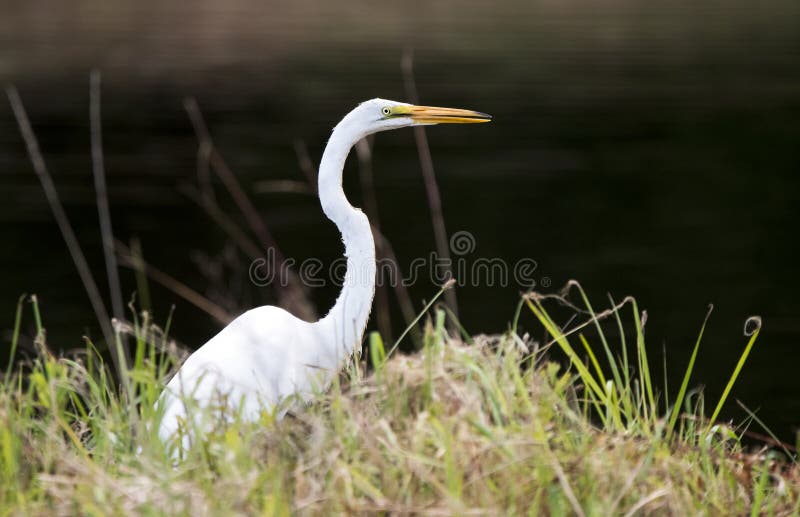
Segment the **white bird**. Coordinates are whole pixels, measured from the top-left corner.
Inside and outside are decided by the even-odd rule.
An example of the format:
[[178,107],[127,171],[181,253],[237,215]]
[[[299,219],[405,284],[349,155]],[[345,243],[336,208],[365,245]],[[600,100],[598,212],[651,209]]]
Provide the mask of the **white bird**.
[[[350,205],[342,189],[343,167],[350,150],[360,139],[377,132],[417,125],[489,122],[489,115],[469,110],[420,106],[376,98],[362,103],[345,116],[334,129],[323,154],[319,168],[318,191],[323,212],[341,231],[347,259],[347,269],[341,292],[329,313],[318,322],[306,322],[278,307],[264,306],[250,310],[238,317],[189,357],[166,386],[158,401],[159,407],[164,411],[159,430],[161,441],[175,443],[185,450],[191,445],[191,436],[206,431],[214,423],[200,420],[198,415],[222,407],[248,421],[256,421],[264,410],[269,411],[287,397],[296,396],[307,401],[316,390],[323,390],[360,346],[371,308],[374,293],[376,269],[374,241],[369,221],[362,211]],[[286,409],[278,409],[277,417],[282,417]]]

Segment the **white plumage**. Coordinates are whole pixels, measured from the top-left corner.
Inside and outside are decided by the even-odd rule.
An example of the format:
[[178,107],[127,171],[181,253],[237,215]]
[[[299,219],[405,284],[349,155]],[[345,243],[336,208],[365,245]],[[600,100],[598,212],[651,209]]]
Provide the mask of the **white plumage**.
[[335,223],[342,235],[347,259],[347,269],[342,290],[330,312],[322,319],[313,323],[303,321],[280,308],[269,306],[255,308],[238,317],[189,357],[166,386],[158,402],[165,412],[158,431],[162,440],[168,442],[182,436],[180,446],[186,449],[195,433],[207,430],[213,422],[200,420],[200,415],[208,416],[214,412],[207,409],[221,405],[239,413],[245,420],[257,420],[263,410],[270,410],[285,398],[295,395],[306,401],[317,390],[323,390],[360,345],[371,307],[375,283],[375,248],[369,221],[363,213],[349,204],[342,189],[342,171],[349,151],[356,142],[372,133],[418,124],[486,122],[491,119],[488,115],[466,110],[417,106],[381,99],[363,102],[348,114],[334,129],[320,163],[318,183],[319,198],[325,215]]

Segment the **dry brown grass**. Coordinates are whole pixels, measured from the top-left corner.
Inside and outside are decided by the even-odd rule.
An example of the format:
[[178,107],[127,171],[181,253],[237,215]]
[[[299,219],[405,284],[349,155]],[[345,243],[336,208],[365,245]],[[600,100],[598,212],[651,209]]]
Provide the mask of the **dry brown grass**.
[[[146,360],[134,367],[130,378],[134,389],[117,397],[90,362],[42,355],[25,376],[7,378],[0,392],[2,503],[3,513],[50,515],[142,515],[357,514],[502,515],[525,514],[629,515],[638,514],[699,515],[761,513],[788,515],[798,512],[800,489],[798,470],[771,452],[745,453],[736,438],[719,433],[701,440],[682,432],[670,441],[661,434],[603,428],[588,410],[579,377],[514,335],[477,338],[469,345],[446,335],[443,316],[425,331],[425,348],[417,354],[378,360],[368,375],[363,360],[349,369],[334,387],[309,406],[296,407],[290,417],[276,422],[266,412],[258,425],[238,421],[192,450],[186,460],[176,465],[150,430],[157,417],[150,408],[161,383],[155,368]],[[656,417],[653,423],[663,429],[664,418]]]

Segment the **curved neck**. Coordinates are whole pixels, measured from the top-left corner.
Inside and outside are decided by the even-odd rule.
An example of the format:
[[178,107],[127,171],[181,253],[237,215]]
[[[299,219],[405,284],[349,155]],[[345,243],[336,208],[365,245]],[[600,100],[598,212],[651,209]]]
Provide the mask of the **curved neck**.
[[363,135],[343,123],[335,128],[323,154],[320,165],[318,183],[319,198],[325,215],[334,222],[341,233],[345,248],[347,267],[342,289],[332,309],[320,322],[326,343],[339,361],[347,359],[361,343],[370,312],[374,294],[376,267],[374,242],[369,221],[362,211],[350,205],[342,189],[342,179],[344,164],[351,148]]

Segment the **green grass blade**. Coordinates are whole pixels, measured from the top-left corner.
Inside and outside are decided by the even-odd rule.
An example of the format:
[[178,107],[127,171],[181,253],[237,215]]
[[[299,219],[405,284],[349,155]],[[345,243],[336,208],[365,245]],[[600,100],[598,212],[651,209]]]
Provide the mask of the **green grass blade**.
[[632,303],[636,329],[638,366],[640,374],[641,385],[640,389],[643,390],[643,394],[647,398],[643,401],[644,417],[647,422],[653,424],[657,414],[657,410],[650,372],[649,363],[644,337],[644,329],[643,320],[640,316],[638,306],[635,300]]
[[603,404],[607,403],[605,396],[605,390],[601,388],[597,381],[581,360],[557,325],[553,321],[538,301],[533,302],[528,298],[527,303],[530,309],[567,356],[578,371],[578,373],[582,380],[593,393]]
[[422,310],[398,338],[387,354],[387,357],[391,357],[403,339],[417,324],[422,317],[433,305],[438,299],[447,289],[452,288],[455,283],[455,280],[450,280],[443,285],[430,301],[426,304]]
[[24,294],[19,297],[16,308],[9,354],[8,364],[5,376],[8,379],[13,368],[20,332],[23,307],[25,299],[28,296]]
[[694,367],[700,344],[702,340],[705,329],[710,316],[713,310],[713,305],[710,305],[702,324],[697,338],[678,393],[675,400],[668,422],[665,435],[668,440],[671,436],[680,413],[683,402],[688,386],[689,381]]
[[758,325],[752,333],[748,342],[718,402],[713,413],[709,420],[708,429],[713,425],[730,393],[733,386],[740,373],[749,354],[761,331],[761,320],[757,317],[753,317],[747,320],[746,326],[751,322]]

